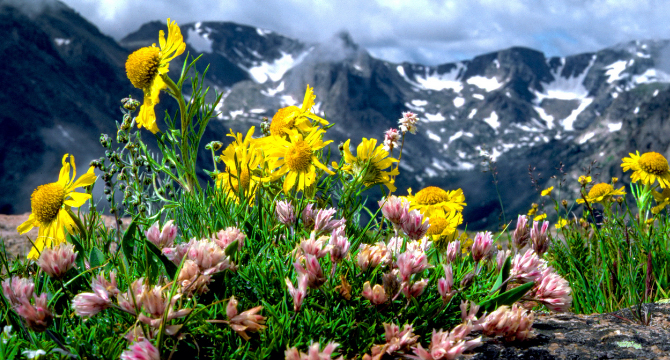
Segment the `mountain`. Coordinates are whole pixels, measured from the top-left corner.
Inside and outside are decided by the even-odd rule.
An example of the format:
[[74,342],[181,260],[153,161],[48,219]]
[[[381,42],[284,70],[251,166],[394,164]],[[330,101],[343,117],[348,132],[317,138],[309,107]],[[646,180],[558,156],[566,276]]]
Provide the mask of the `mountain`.
[[[352,147],[363,137],[383,138],[383,131],[395,126],[403,111],[414,111],[421,120],[417,135],[408,135],[400,165],[402,174],[397,178],[398,194],[405,194],[408,186],[416,190],[431,185],[448,189],[463,188],[468,205],[464,214],[469,229],[492,228],[502,222],[499,195],[505,207],[506,221],[541,200],[528,175],[530,164],[538,187],[558,184],[552,175],[565,179],[569,197],[577,197],[577,178],[595,160],[594,179],[607,182],[612,175],[623,179],[619,160],[634,150],[659,152],[670,157],[670,142],[662,135],[669,132],[670,41],[635,41],[584,54],[547,58],[543,53],[527,48],[516,47],[478,56],[470,60],[433,66],[408,63],[397,64],[374,58],[344,31],[323,44],[306,43],[271,31],[230,22],[199,22],[180,25],[191,56],[203,55],[198,66],[201,71],[208,63],[207,85],[225,95],[218,120],[211,123],[204,140],[222,139],[229,129],[244,131],[282,107],[301,103],[307,83],[314,87],[317,97],[314,111],[337,124],[327,134],[336,144],[352,137]],[[32,18],[11,10],[3,10],[2,17],[15,22],[19,30],[0,22],[4,36],[0,46],[30,49],[24,56],[7,58],[12,71],[4,67],[3,81],[22,84],[30,97],[10,106],[9,94],[2,95],[3,123],[11,123],[17,130],[1,146],[30,154],[19,170],[3,149],[1,184],[22,188],[22,193],[1,196],[2,212],[21,212],[29,209],[29,194],[36,185],[50,180],[55,172],[46,168],[45,156],[60,159],[52,139],[57,138],[67,146],[64,135],[49,136],[47,131],[77,121],[65,131],[78,131],[80,149],[98,149],[96,138],[119,118],[116,101],[130,93],[139,97],[125,77],[122,65],[130,51],[156,42],[158,30],[166,30],[164,22],[149,22],[116,43],[72,11],[58,2],[58,6]],[[36,74],[57,78],[32,89],[31,78],[17,75],[50,63],[64,64],[60,72],[40,70]],[[47,96],[36,106],[33,91],[62,95],[59,101]],[[23,125],[21,119],[40,117],[38,127]],[[82,41],[88,46],[77,46],[85,56],[66,49]],[[36,34],[12,41],[12,32]],[[210,165],[204,150],[199,162],[204,168]],[[58,85],[83,91],[58,92]],[[33,165],[40,161],[43,165],[39,172]],[[33,183],[23,183],[27,173]],[[377,198],[381,193],[372,191],[371,198]],[[60,33],[71,27],[79,31]],[[77,103],[77,111],[68,111]]]
[[130,92],[123,68],[128,52],[113,39],[99,32],[97,28],[62,3],[53,1],[29,2],[0,2],[0,84],[0,109],[0,188],[5,189],[0,196],[0,213],[21,213],[30,211],[30,195],[38,185],[56,181],[61,165],[61,159],[66,152],[74,155],[80,172],[86,169],[90,160],[104,155],[97,140],[102,132],[113,134],[116,130],[114,119],[120,120],[119,100]]

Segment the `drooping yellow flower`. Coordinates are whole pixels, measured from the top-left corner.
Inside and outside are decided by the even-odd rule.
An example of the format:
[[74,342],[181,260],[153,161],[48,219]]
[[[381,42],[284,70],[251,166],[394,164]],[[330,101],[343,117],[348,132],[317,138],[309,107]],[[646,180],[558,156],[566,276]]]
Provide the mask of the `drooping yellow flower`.
[[217,187],[223,190],[227,196],[239,203],[239,196],[241,192],[245,198],[249,199],[252,205],[259,183],[263,179],[253,173],[261,171],[260,167],[263,163],[263,158],[262,153],[256,145],[256,141],[252,138],[255,127],[251,126],[245,137],[240,133],[234,134],[231,128],[229,136],[235,139],[222,153],[219,158],[226,166],[225,170],[217,175],[216,183]]
[[[377,139],[369,139],[363,138],[361,143],[357,146],[357,156],[353,156],[349,149],[350,143],[350,138],[343,145],[344,160],[345,165],[341,167],[342,171],[346,172],[362,179],[363,183],[367,188],[378,184],[386,185],[388,189],[392,192],[396,190],[394,179],[390,178],[399,174],[398,169],[393,169],[392,164],[399,161],[389,156],[388,152],[384,150],[383,145],[377,146]],[[337,163],[333,162],[333,167],[337,169],[338,167]],[[391,167],[389,172],[384,170]]]
[[531,208],[528,212],[527,215],[529,216],[533,216],[537,213],[539,205],[536,203],[532,203]]
[[554,188],[552,185],[551,187],[550,187],[546,189],[541,192],[541,196],[545,196],[550,195]]
[[155,105],[159,103],[159,91],[167,87],[160,75],[165,74],[169,71],[169,62],[184,52],[186,45],[184,42],[180,29],[176,23],[167,18],[168,32],[167,41],[163,29],[159,33],[159,49],[155,43],[150,47],[144,47],[137,50],[129,55],[125,65],[127,76],[131,82],[135,87],[143,90],[144,96],[144,100],[136,120],[139,128],[144,127],[151,131],[154,134],[159,131],[156,121],[156,116],[154,110]]
[[661,192],[657,192],[659,191],[652,190],[652,195],[655,200],[657,205],[651,209],[653,214],[657,214],[670,204],[670,187],[665,189]]
[[[624,186],[617,190],[615,190],[611,184],[603,183],[598,183],[593,186],[586,197],[586,200],[590,203],[601,203],[606,205],[612,198],[612,196],[621,195],[625,195]],[[583,198],[581,198],[576,200],[577,203],[581,204],[585,202]]]
[[547,214],[545,212],[544,214],[538,215],[533,218],[533,221],[539,221],[543,220],[547,218]]
[[585,185],[592,182],[592,180],[591,176],[587,176],[583,175],[578,178],[578,182],[583,185]]
[[327,121],[316,115],[311,110],[314,105],[314,101],[316,97],[313,92],[313,88],[310,88],[308,84],[301,109],[295,106],[289,106],[281,109],[274,115],[270,124],[270,132],[272,136],[287,137],[291,129],[297,129],[305,135],[310,132],[313,126],[310,119],[322,125],[328,125]]
[[449,213],[456,211],[461,212],[466,204],[464,195],[462,189],[453,190],[448,192],[435,186],[429,186],[412,195],[411,187],[408,191],[406,198],[410,203],[410,210],[418,209],[424,216],[430,217],[433,216],[445,216]]
[[654,152],[647,152],[640,156],[638,150],[635,154],[629,153],[630,158],[622,158],[623,163],[621,165],[624,172],[630,170],[634,171],[631,177],[632,182],[641,181],[643,185],[653,185],[657,179],[661,188],[670,187],[670,167],[666,158],[661,154]]
[[294,129],[289,131],[289,140],[275,136],[271,137],[272,141],[265,144],[264,152],[269,164],[269,169],[276,169],[272,175],[272,181],[276,180],[286,174],[283,186],[284,193],[287,193],[297,185],[297,191],[302,191],[313,184],[316,179],[316,169],[317,167],[331,175],[335,174],[319,161],[315,152],[332,142],[331,140],[323,142],[322,136],[325,131],[315,126],[307,135],[303,136],[303,134]]
[[[34,246],[29,253],[28,259],[37,260],[41,251],[46,247],[50,248],[65,242],[65,234],[63,228],[65,227],[69,233],[74,233],[76,224],[67,211],[71,207],[81,207],[92,195],[73,191],[79,187],[89,186],[95,182],[96,178],[93,167],[90,167],[86,174],[82,175],[79,179],[75,181],[76,171],[74,156],[70,156],[69,163],[67,160],[69,155],[65,154],[62,159],[62,166],[57,182],[43,185],[36,188],[31,196],[31,206],[32,212],[27,221],[18,226],[17,231],[21,234],[28,232],[34,227],[39,227],[39,232]],[[72,168],[72,177],[69,176]]]

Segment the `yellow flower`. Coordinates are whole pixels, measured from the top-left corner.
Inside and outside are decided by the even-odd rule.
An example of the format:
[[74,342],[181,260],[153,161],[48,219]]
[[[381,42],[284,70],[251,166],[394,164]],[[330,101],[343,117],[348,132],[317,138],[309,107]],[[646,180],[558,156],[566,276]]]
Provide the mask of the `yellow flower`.
[[568,223],[567,219],[559,218],[557,223],[555,224],[555,228],[558,229],[565,227]]
[[547,218],[547,214],[546,213],[539,215],[535,216],[533,220],[535,221],[539,221],[543,220]]
[[462,189],[453,190],[448,192],[437,187],[429,186],[412,195],[412,190],[408,188],[408,195],[406,198],[410,203],[410,210],[417,209],[425,216],[429,217],[434,216],[445,216],[449,213],[454,211],[458,212],[462,211],[464,206],[466,206],[465,199]]
[[[350,143],[350,138],[343,144],[345,165],[340,169],[362,179],[363,183],[367,188],[378,184],[386,185],[391,192],[397,190],[391,177],[399,174],[398,169],[393,169],[392,164],[398,160],[389,156],[389,153],[385,150],[382,145],[375,147],[377,143],[377,139],[369,139],[363,138],[361,143],[357,146],[357,157],[353,156],[349,149]],[[338,167],[337,163],[333,162],[333,167],[337,169]],[[383,171],[390,167],[391,171]]]
[[441,236],[446,235],[450,235],[454,233],[458,225],[462,224],[463,220],[462,214],[459,212],[453,211],[455,212],[451,212],[446,216],[435,216],[428,218],[430,226],[427,232],[427,235]]
[[259,182],[263,179],[253,174],[260,171],[263,160],[262,152],[257,148],[255,139],[251,138],[256,127],[252,126],[247,133],[245,138],[241,133],[234,134],[231,128],[229,136],[235,139],[222,153],[219,158],[226,165],[226,169],[217,175],[216,183],[217,187],[223,189],[226,193],[228,197],[232,198],[239,203],[240,185],[241,184],[243,195],[248,199],[252,205]]
[[551,187],[550,187],[546,189],[541,192],[541,196],[544,196],[551,195],[551,193],[554,188],[552,185]]
[[289,106],[281,109],[274,115],[270,124],[270,132],[272,136],[286,137],[291,129],[297,129],[304,134],[308,134],[313,126],[309,120],[311,119],[322,125],[328,125],[327,121],[314,114],[311,110],[314,104],[314,101],[316,97],[313,93],[313,88],[310,88],[308,84],[301,109],[295,106]]
[[657,179],[661,188],[670,187],[670,168],[666,159],[663,155],[655,152],[647,152],[640,156],[637,150],[636,154],[628,153],[631,157],[622,159],[623,163],[621,165],[624,172],[630,170],[634,171],[631,177],[632,182],[636,182],[639,180],[645,185],[652,185]]
[[[75,188],[88,186],[94,183],[96,179],[94,172],[94,167],[90,167],[88,172],[75,181],[76,171],[74,156],[70,157],[69,164],[66,160],[69,155],[65,154],[62,159],[62,166],[57,182],[38,186],[31,195],[31,204],[32,212],[27,221],[18,226],[17,231],[21,234],[28,232],[34,227],[39,227],[39,232],[34,246],[29,253],[28,259],[37,260],[41,251],[46,247],[50,248],[66,242],[63,227],[70,233],[74,233],[76,224],[67,211],[71,207],[79,207],[91,198],[90,194],[75,192]],[[70,179],[70,169],[72,169],[72,176]]]
[[539,205],[536,203],[532,203],[531,209],[528,211],[527,215],[530,216],[534,216],[537,212]]
[[657,191],[653,190],[651,192],[655,200],[657,205],[651,209],[653,214],[657,214],[665,208],[670,202],[670,188],[665,188],[661,194]]
[[[589,203],[598,203],[607,204],[611,200],[612,196],[619,195],[625,195],[624,186],[617,190],[614,189],[612,185],[605,183],[598,183],[593,186],[586,197]],[[575,201],[580,204],[586,202],[581,198]]]
[[611,182],[612,180],[612,184],[614,184],[618,181],[618,177],[612,177]]
[[585,185],[592,182],[592,180],[591,176],[585,176],[583,175],[579,177],[578,182],[583,185]]
[[266,143],[265,153],[271,169],[280,168],[273,173],[272,180],[275,180],[287,173],[282,189],[287,193],[297,185],[297,191],[301,191],[313,184],[316,178],[316,166],[331,175],[335,174],[319,161],[315,152],[332,142],[331,140],[324,142],[321,137],[325,131],[315,126],[306,136],[295,130],[290,131],[288,140],[281,137],[272,136],[272,142]]
[[168,17],[167,21],[168,29],[168,36],[166,41],[163,30],[159,31],[159,44],[160,48],[156,47],[155,43],[150,47],[144,47],[137,50],[129,55],[125,65],[127,76],[131,82],[135,87],[143,90],[144,96],[144,100],[136,120],[139,128],[144,127],[151,131],[154,134],[159,131],[156,122],[156,118],[154,110],[155,105],[159,103],[159,91],[167,87],[160,75],[165,74],[169,71],[169,62],[176,57],[183,53],[186,45],[183,41],[183,37],[179,28],[175,21],[171,21]]

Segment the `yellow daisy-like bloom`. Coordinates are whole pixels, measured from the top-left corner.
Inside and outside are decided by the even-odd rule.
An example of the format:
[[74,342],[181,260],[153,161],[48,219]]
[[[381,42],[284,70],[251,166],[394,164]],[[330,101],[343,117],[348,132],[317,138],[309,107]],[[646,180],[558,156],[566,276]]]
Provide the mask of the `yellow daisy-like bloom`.
[[[624,186],[617,190],[615,190],[611,184],[603,183],[598,183],[593,186],[586,197],[589,203],[598,203],[607,204],[612,198],[612,196],[619,195],[625,195]],[[581,198],[575,201],[580,204],[586,202]]]
[[630,170],[634,171],[631,177],[632,182],[640,181],[645,185],[652,185],[657,179],[661,188],[670,187],[670,167],[666,158],[661,154],[654,152],[647,152],[640,156],[638,150],[635,154],[629,153],[630,158],[622,158],[623,163],[621,165],[624,172]]
[[254,171],[258,171],[263,163],[263,157],[259,148],[257,148],[255,139],[252,138],[255,129],[252,125],[245,137],[240,133],[234,134],[232,130],[229,136],[235,139],[222,153],[219,158],[226,165],[226,169],[217,175],[216,183],[217,187],[222,189],[226,192],[227,196],[234,199],[239,203],[240,187],[241,186],[243,195],[253,204],[253,200],[261,178],[254,175]]
[[[398,170],[392,168],[392,164],[399,161],[389,156],[388,152],[384,150],[383,145],[377,146],[377,139],[369,139],[363,138],[361,143],[357,146],[357,157],[353,156],[349,149],[350,143],[350,138],[343,145],[344,160],[345,165],[341,167],[341,170],[355,176],[360,176],[365,186],[370,187],[379,184],[386,185],[390,192],[397,190],[391,177],[399,174]],[[332,166],[338,170],[338,164],[333,162]],[[391,171],[384,170],[391,167]]]
[[332,142],[331,140],[324,142],[321,137],[325,131],[315,127],[305,136],[296,130],[290,130],[288,140],[281,137],[271,136],[272,142],[267,142],[264,150],[270,169],[278,169],[273,172],[271,180],[275,180],[287,174],[283,186],[284,193],[288,193],[291,189],[297,185],[297,191],[302,191],[313,184],[316,178],[316,169],[317,167],[331,175],[335,174],[319,161],[315,152]]
[[155,105],[159,103],[159,91],[167,87],[160,75],[165,74],[169,71],[169,62],[184,52],[186,44],[184,42],[180,29],[176,23],[167,18],[168,32],[167,40],[163,31],[159,32],[159,49],[155,43],[150,47],[144,47],[137,50],[129,55],[125,65],[128,78],[135,87],[143,90],[144,96],[144,100],[136,120],[139,128],[144,127],[151,131],[154,134],[159,131],[156,121],[156,116],[154,110]]
[[564,227],[568,224],[568,221],[566,219],[560,218],[559,217],[557,224],[556,222],[555,227],[556,229],[560,229]]
[[541,192],[541,196],[545,196],[550,195],[554,188],[552,185],[551,187],[550,187],[546,189]]
[[463,220],[462,214],[459,212],[452,212],[446,217],[442,217],[434,216],[429,219],[430,226],[426,234],[431,236],[434,243],[438,250],[445,251],[449,243],[455,240],[459,235],[457,229],[458,225],[462,224]]
[[270,124],[270,132],[272,136],[285,137],[289,135],[289,131],[293,129],[297,129],[304,134],[308,134],[313,126],[310,119],[322,125],[328,125],[327,121],[314,114],[311,110],[314,105],[314,101],[316,97],[313,92],[313,88],[310,88],[308,84],[301,109],[295,106],[289,106],[281,109],[274,115]]
[[[67,211],[71,207],[79,207],[84,204],[86,200],[90,199],[92,195],[73,191],[79,187],[89,186],[94,183],[96,179],[94,172],[94,167],[90,167],[86,174],[83,175],[75,182],[76,170],[74,155],[67,161],[69,155],[65,154],[62,159],[62,166],[57,182],[43,185],[36,188],[31,196],[31,206],[32,212],[27,221],[18,226],[17,231],[21,234],[28,232],[34,227],[39,227],[39,232],[34,246],[28,255],[28,259],[37,260],[41,251],[46,247],[50,248],[66,242],[63,227],[70,233],[74,233],[76,224]],[[72,168],[72,177],[69,176]]]
[[461,212],[466,204],[464,195],[462,189],[453,190],[448,192],[435,186],[429,186],[412,195],[412,190],[408,188],[408,196],[405,197],[410,203],[410,210],[418,209],[424,216],[430,217],[433,216],[445,216],[449,213],[454,212]]

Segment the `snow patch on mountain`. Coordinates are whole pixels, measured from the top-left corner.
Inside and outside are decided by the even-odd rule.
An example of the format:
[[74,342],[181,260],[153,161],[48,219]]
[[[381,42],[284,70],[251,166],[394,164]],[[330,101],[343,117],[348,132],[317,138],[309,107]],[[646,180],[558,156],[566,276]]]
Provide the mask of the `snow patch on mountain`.
[[465,99],[462,97],[457,97],[453,99],[453,103],[456,108],[463,106],[465,102]]
[[292,54],[281,51],[282,56],[272,62],[266,62],[264,61],[258,62],[252,67],[248,69],[249,73],[256,82],[260,83],[264,83],[269,79],[274,82],[278,81],[283,77],[286,72],[303,61],[308,52],[304,52],[296,57]]
[[577,109],[573,110],[570,115],[561,121],[561,125],[562,125],[565,131],[574,131],[573,125],[579,115],[593,102],[593,98],[585,98],[580,100],[580,104]]
[[628,74],[620,75],[626,68],[627,61],[623,60],[619,60],[609,65],[604,68],[606,70],[605,75],[608,76],[607,82],[612,83],[615,81],[619,80],[628,76]]
[[534,106],[534,108],[542,120],[544,120],[548,129],[553,129],[554,123],[554,117],[551,115],[547,114],[545,110],[541,107],[537,106]]
[[423,77],[415,76],[416,82],[420,88],[428,90],[434,90],[439,91],[447,89],[451,89],[455,92],[460,92],[463,88],[463,84],[458,78],[460,71],[465,66],[461,63],[457,63],[455,68],[453,68],[450,72],[442,74],[437,74],[436,70],[426,67],[425,72]]
[[261,90],[261,94],[266,95],[264,96],[272,97],[276,95],[278,93],[284,91],[285,87],[284,81],[281,81],[281,82],[276,88],[272,89],[273,88],[269,88],[266,90]]
[[497,132],[497,130],[500,126],[500,122],[499,122],[497,113],[494,111],[492,111],[489,117],[485,118],[484,121],[485,122],[490,126]]
[[440,113],[432,114],[428,113],[424,113],[425,121],[423,117],[421,120],[425,122],[437,122],[444,121],[447,119]]
[[211,33],[211,29],[207,28],[208,27],[203,28],[201,22],[196,22],[193,28],[189,28],[187,34],[187,38],[186,42],[196,51],[202,53],[212,53],[212,47],[213,41],[209,37]]
[[473,76],[466,80],[468,84],[476,86],[488,92],[490,92],[498,89],[504,85],[504,83],[499,82],[495,77],[491,78],[487,78],[482,76]]
[[565,58],[561,58],[561,64],[552,74],[554,81],[547,83],[542,82],[543,92],[533,91],[538,103],[547,98],[563,100],[580,100],[586,98],[588,94],[588,90],[583,83],[586,76],[596,60],[596,55],[594,55],[588,65],[580,74],[567,78],[560,75],[565,65]]
[[427,130],[426,133],[428,137],[432,140],[436,141],[437,142],[441,142],[442,140],[440,136],[436,134],[429,130]]
[[621,130],[622,126],[622,122],[618,122],[620,123],[611,123],[607,125],[609,129],[610,132],[615,132]]

